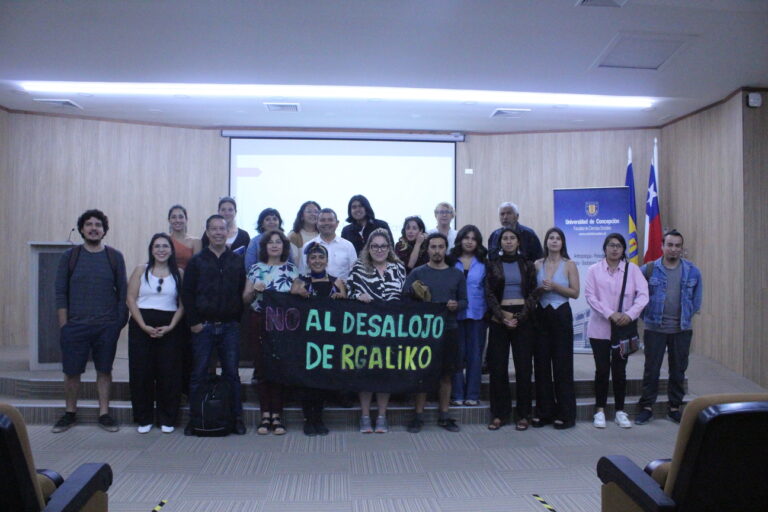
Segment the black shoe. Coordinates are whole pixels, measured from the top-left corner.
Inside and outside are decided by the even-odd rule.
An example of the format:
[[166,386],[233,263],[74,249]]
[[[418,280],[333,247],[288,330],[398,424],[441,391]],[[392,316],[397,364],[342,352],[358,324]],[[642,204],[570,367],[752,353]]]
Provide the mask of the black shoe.
[[423,420],[419,417],[415,417],[407,424],[407,432],[415,434],[420,432],[424,424]]
[[553,423],[552,419],[548,418],[545,418],[533,417],[530,422],[532,427],[535,428],[540,428]]
[[329,434],[329,429],[325,426],[322,420],[318,420],[314,422],[314,428],[317,434],[321,436],[325,436]]
[[56,422],[52,428],[52,433],[60,433],[66,431],[77,423],[76,414],[67,412]]
[[643,408],[636,416],[634,423],[637,425],[644,425],[652,421],[653,417],[653,411],[649,409]]
[[681,419],[681,412],[679,409],[675,410],[668,410],[667,417],[672,421],[676,423],[680,423]]
[[232,433],[236,434],[237,435],[243,435],[245,434],[247,430],[242,419],[238,417],[235,421],[232,431]]
[[313,437],[317,435],[318,433],[317,431],[314,423],[308,420],[305,420],[303,428],[303,431],[306,436]]
[[117,423],[109,414],[104,414],[98,417],[98,422],[99,426],[105,430],[109,432],[116,432],[120,429]]
[[566,422],[561,420],[556,420],[553,425],[554,429],[557,430],[564,430],[575,427],[575,421],[570,421]]
[[184,436],[193,436],[194,434],[194,427],[191,421],[186,425],[186,426],[184,430]]
[[442,428],[450,432],[459,432],[460,429],[455,420],[451,418],[444,418],[438,420],[437,424]]

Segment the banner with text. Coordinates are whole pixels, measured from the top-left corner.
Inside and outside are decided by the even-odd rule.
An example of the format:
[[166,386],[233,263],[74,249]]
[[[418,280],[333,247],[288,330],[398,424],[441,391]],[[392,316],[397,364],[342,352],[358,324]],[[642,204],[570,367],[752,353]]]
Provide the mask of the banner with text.
[[574,352],[592,352],[586,332],[591,312],[584,296],[584,284],[588,268],[604,257],[602,246],[605,236],[614,232],[621,233],[627,240],[629,227],[629,188],[624,186],[620,187],[565,189],[554,189],[554,224],[562,229],[565,235],[569,255],[578,267],[581,285],[581,292],[578,299],[571,300],[574,322]]
[[375,302],[367,304],[358,301],[323,298],[305,299],[292,294],[267,291],[264,295],[266,336],[263,348],[268,379],[285,384],[332,390],[375,391],[397,393],[436,390],[441,369],[442,345],[445,332],[445,304],[413,302]]

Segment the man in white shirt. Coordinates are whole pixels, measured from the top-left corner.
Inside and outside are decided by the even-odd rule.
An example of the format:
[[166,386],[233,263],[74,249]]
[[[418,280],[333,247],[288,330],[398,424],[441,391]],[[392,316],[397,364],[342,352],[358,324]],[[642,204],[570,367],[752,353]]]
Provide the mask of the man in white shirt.
[[449,253],[454,246],[457,232],[451,225],[455,216],[455,211],[452,205],[447,202],[440,202],[435,208],[434,212],[437,223],[436,227],[428,231],[428,234],[437,233],[441,233],[447,238],[448,242],[447,252]]
[[304,251],[310,243],[318,242],[328,250],[328,258],[327,273],[344,281],[348,279],[351,269],[357,258],[357,253],[352,243],[336,235],[336,230],[339,224],[335,211],[329,208],[322,208],[320,212],[317,224],[319,235],[306,243],[302,249],[299,260],[299,269],[302,274],[308,274],[309,270]]

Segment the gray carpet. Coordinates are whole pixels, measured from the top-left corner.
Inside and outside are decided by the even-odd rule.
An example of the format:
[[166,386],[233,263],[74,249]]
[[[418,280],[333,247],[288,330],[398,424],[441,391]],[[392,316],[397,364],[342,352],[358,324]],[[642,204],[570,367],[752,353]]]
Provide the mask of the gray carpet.
[[465,425],[460,433],[448,433],[431,424],[419,435],[408,434],[402,426],[394,426],[388,435],[363,435],[351,430],[336,430],[326,437],[306,438],[294,424],[286,436],[257,436],[252,427],[246,436],[204,439],[184,436],[180,430],[167,436],[156,429],[141,436],[130,426],[124,426],[119,433],[109,434],[92,425],[79,425],[62,434],[50,434],[50,426],[34,425],[28,427],[38,467],[50,467],[67,475],[85,461],[107,461],[116,475],[110,493],[110,511],[150,511],[162,499],[169,500],[161,512],[187,512],[346,511],[354,512],[513,511],[547,511],[532,495],[538,494],[559,512],[599,510],[599,481],[595,474],[595,463],[602,454],[625,454],[642,466],[649,460],[670,455],[678,426],[665,420],[657,420],[648,425],[623,431],[611,423],[606,430],[596,430],[588,423],[580,423],[572,430],[556,431],[548,427],[519,432],[507,426],[493,433],[481,425]]

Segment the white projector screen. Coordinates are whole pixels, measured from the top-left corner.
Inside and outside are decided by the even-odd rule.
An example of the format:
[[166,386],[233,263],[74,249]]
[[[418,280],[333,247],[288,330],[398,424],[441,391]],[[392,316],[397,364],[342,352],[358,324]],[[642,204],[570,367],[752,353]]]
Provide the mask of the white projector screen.
[[301,204],[310,199],[336,211],[340,222],[338,234],[346,223],[348,202],[353,195],[361,194],[368,198],[377,218],[388,222],[397,242],[403,221],[409,215],[420,215],[429,230],[435,226],[434,208],[439,202],[446,201],[455,205],[455,143],[339,140],[255,139],[231,138],[230,147],[230,192],[238,204],[237,225],[254,236],[259,213],[265,208],[276,208],[281,215],[285,232],[289,233]]

